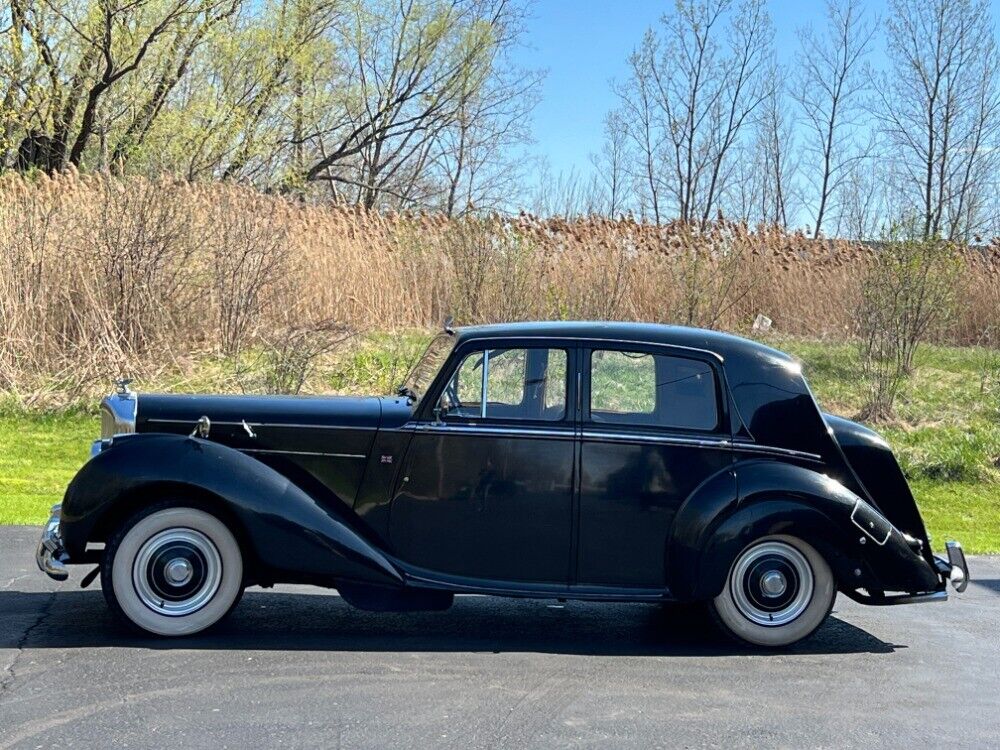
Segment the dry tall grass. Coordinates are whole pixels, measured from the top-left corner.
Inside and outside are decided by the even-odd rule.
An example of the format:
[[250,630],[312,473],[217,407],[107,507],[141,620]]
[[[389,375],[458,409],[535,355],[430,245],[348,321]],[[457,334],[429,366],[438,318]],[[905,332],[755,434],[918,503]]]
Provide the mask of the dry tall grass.
[[[570,221],[526,216],[452,222],[438,216],[392,215],[300,203],[232,184],[195,184],[70,174],[28,180],[8,174],[0,179],[0,388],[22,398],[53,388],[69,394],[106,384],[113,373],[150,374],[212,351],[234,355],[282,339],[284,331],[330,330],[331,320],[358,331],[437,326],[449,314],[461,323],[524,319],[573,318],[632,319],[702,325],[748,334],[756,314],[768,315],[781,333],[840,338],[850,336],[860,283],[871,249],[841,241],[818,242],[776,230],[719,223],[702,233],[680,225],[655,226],[600,218]],[[1000,298],[1000,250],[966,252],[961,312],[942,336],[957,343],[975,343],[997,327]]]

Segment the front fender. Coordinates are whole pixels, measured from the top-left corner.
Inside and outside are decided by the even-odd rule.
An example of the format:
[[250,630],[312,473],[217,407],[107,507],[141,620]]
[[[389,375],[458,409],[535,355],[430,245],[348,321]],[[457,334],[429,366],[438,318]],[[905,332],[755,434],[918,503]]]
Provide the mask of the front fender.
[[172,487],[182,498],[185,487],[196,495],[214,497],[239,526],[241,535],[262,567],[290,579],[337,578],[380,583],[402,584],[402,577],[382,552],[345,517],[348,512],[339,502],[321,503],[270,467],[238,451],[206,440],[169,434],[138,434],[115,439],[113,445],[87,462],[68,487],[62,507],[61,533],[71,558],[80,555],[108,517],[133,512],[122,504],[140,507],[152,497],[163,497],[157,488]]
[[[813,545],[830,564],[840,590],[898,591],[923,592],[939,588],[940,580],[936,572],[910,547],[902,533],[855,493],[825,475],[802,466],[776,461],[748,461],[733,465],[736,491],[727,499],[724,485],[704,486],[682,505],[675,521],[668,554],[671,593],[682,599],[709,599],[721,593],[730,568],[738,553],[758,537],[778,534],[794,535]],[[857,507],[881,529],[889,529],[884,543],[881,534],[868,535],[850,518]]]

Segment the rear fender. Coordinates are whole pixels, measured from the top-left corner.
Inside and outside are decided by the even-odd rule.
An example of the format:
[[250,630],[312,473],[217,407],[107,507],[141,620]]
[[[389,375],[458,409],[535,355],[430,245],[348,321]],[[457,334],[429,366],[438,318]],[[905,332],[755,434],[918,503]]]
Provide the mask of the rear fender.
[[[710,599],[722,592],[731,565],[741,550],[759,537],[782,534],[798,537],[815,547],[830,565],[839,589],[851,591],[861,587],[871,590],[926,591],[937,587],[939,579],[931,568],[906,542],[901,533],[850,490],[829,477],[801,466],[774,461],[748,461],[734,465],[736,492],[727,499],[722,487],[704,487],[689,498],[679,510],[671,537],[669,564],[671,593],[682,599]],[[888,538],[881,545],[865,533],[850,519],[858,503],[889,530]]]
[[348,515],[343,503],[334,498],[323,504],[270,467],[238,451],[206,440],[168,434],[140,434],[116,438],[112,446],[91,459],[69,484],[62,508],[62,535],[71,558],[81,554],[89,541],[99,541],[107,518],[127,515],[153,500],[163,499],[162,487],[173,487],[182,500],[185,487],[196,497],[212,496],[240,526],[240,535],[262,567],[275,573],[278,580],[296,580],[302,578],[345,579],[384,584],[402,584],[402,577],[376,545]]

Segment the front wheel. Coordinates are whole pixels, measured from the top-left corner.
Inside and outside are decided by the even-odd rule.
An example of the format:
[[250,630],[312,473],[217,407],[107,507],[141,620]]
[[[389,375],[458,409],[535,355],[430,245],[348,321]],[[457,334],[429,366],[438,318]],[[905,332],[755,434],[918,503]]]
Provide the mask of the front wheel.
[[188,507],[154,507],[133,516],[107,543],[101,568],[102,588],[111,610],[136,627],[153,634],[164,636],[183,636],[197,633],[220,621],[235,605],[243,592],[243,563],[239,546],[231,531],[216,517],[202,510]]
[[814,548],[802,540],[791,536],[773,536],[757,540],[739,554],[731,567],[724,590],[710,603],[710,610],[718,624],[729,634],[739,640],[756,646],[779,647],[790,645],[812,634],[826,618],[831,610],[836,592],[833,576],[828,564]]

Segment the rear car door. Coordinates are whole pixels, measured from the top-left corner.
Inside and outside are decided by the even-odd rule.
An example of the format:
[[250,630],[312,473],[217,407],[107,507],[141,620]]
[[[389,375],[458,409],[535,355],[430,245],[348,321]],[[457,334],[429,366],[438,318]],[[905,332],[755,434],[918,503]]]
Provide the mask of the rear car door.
[[569,345],[523,341],[471,341],[454,354],[446,367],[452,368],[439,392],[427,394],[438,407],[437,416],[421,411],[390,510],[390,539],[396,555],[406,564],[439,575],[494,582],[529,582],[567,585],[571,560],[575,435],[575,348]]
[[632,588],[663,588],[666,580],[665,558],[667,538],[677,509],[701,482],[732,464],[732,457],[719,368],[709,355],[653,346],[597,343],[582,353],[582,406],[578,542],[575,584]]

